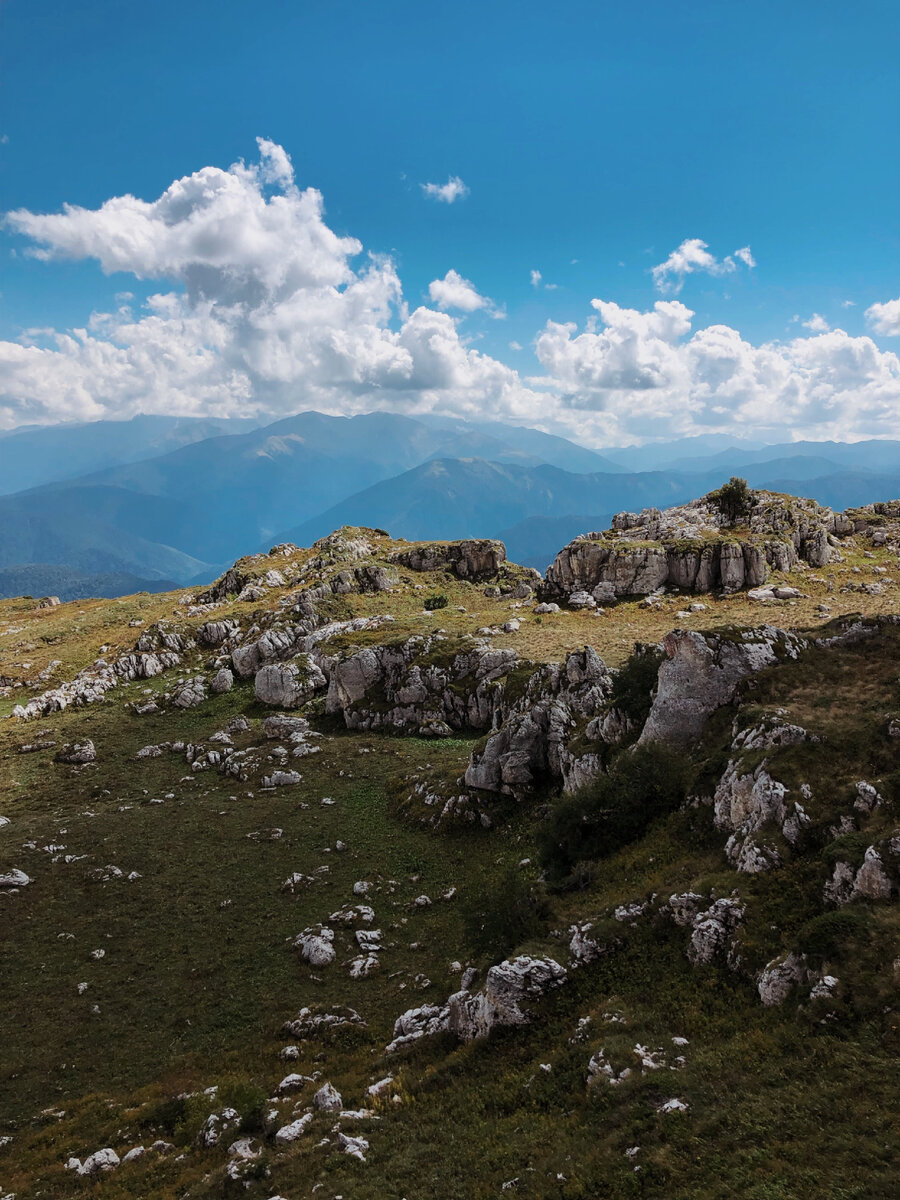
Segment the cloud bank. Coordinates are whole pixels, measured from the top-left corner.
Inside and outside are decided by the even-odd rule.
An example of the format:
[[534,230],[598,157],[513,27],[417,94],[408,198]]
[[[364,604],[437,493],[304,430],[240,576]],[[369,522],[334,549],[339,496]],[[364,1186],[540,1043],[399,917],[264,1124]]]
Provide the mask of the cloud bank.
[[[410,310],[393,260],[364,251],[358,239],[339,236],[326,223],[322,196],[315,188],[298,188],[289,157],[281,147],[260,138],[258,163],[206,168],[172,183],[154,202],[121,195],[92,210],[71,206],[51,215],[20,210],[7,214],[6,226],[27,240],[26,252],[43,261],[95,259],[105,272],[127,274],[159,288],[135,311],[130,294],[120,290],[115,311],[93,314],[81,329],[25,331],[18,341],[0,342],[0,425],[131,416],[136,412],[278,416],[308,408],[347,414],[379,408],[410,413],[437,412],[534,424],[599,446],[712,431],[831,438],[900,435],[900,360],[867,337],[852,337],[839,329],[755,347],[726,324],[693,329],[693,312],[676,298],[660,299],[644,313],[597,297],[583,327],[549,321],[532,343],[542,373],[529,377],[473,347],[465,332],[466,317],[504,314],[453,268],[428,286],[429,303]],[[688,239],[652,272],[658,288],[675,293],[693,271],[722,276],[754,264],[748,247],[717,261],[700,239]],[[869,323],[879,333],[900,333],[900,300],[870,307]]]

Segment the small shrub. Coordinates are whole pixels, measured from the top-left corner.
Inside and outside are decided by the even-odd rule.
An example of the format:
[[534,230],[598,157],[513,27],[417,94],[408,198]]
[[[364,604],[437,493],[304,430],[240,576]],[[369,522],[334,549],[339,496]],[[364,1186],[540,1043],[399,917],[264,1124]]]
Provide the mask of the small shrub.
[[801,950],[813,958],[824,961],[839,959],[845,956],[848,951],[858,947],[868,939],[871,920],[870,914],[864,909],[852,907],[828,912],[811,919],[801,928],[798,941]]
[[684,800],[691,766],[686,756],[661,745],[651,744],[620,753],[606,775],[602,775],[557,805],[546,824],[538,833],[540,858],[551,880],[572,885],[575,871],[581,879],[587,876],[586,864],[605,858],[642,837],[655,820],[676,810]]
[[473,895],[461,906],[466,941],[476,956],[498,961],[527,939],[541,934],[551,914],[541,886],[524,878],[517,868],[509,868],[482,892]]
[[446,595],[440,594],[435,594],[425,598],[423,606],[425,610],[430,611],[446,608],[448,604],[448,599]]
[[730,525],[735,525],[740,517],[747,515],[752,507],[753,499],[753,494],[746,480],[740,477],[732,476],[727,484],[709,494],[710,501],[716,505]]
[[665,656],[656,646],[637,643],[632,654],[615,677],[611,694],[611,704],[622,711],[628,718],[642,725],[650,711],[653,692],[656,686],[659,667]]

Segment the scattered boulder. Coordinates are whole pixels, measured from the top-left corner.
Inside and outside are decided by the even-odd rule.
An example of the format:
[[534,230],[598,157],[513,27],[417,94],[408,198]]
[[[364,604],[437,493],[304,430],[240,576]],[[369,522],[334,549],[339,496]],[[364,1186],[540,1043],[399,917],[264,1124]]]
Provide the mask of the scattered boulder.
[[92,1176],[112,1170],[120,1165],[120,1158],[112,1148],[104,1148],[93,1153],[80,1164],[76,1170],[79,1176]]
[[300,949],[301,957],[313,967],[321,967],[330,965],[334,961],[336,954],[334,947],[334,932],[329,927],[308,928],[295,939],[294,945]]
[[326,1082],[315,1094],[313,1098],[313,1103],[316,1108],[323,1111],[331,1112],[340,1111],[343,1107],[343,1101],[341,1095],[331,1083]]
[[81,765],[92,763],[96,761],[97,755],[93,741],[87,739],[83,742],[67,743],[55,754],[55,761],[66,764]]
[[298,1140],[304,1131],[312,1122],[314,1118],[312,1113],[307,1113],[287,1125],[283,1126],[276,1131],[274,1139],[277,1144],[287,1144]]
[[263,704],[286,708],[295,708],[306,702],[319,690],[325,687],[327,682],[321,670],[307,654],[300,654],[287,664],[271,664],[264,666],[256,673],[254,687],[256,698]]
[[30,877],[23,871],[14,868],[4,873],[0,873],[0,889],[17,889],[29,885],[32,881]]
[[230,669],[222,667],[213,678],[210,684],[210,690],[215,694],[220,694],[228,692],[232,689],[234,681],[234,675]]

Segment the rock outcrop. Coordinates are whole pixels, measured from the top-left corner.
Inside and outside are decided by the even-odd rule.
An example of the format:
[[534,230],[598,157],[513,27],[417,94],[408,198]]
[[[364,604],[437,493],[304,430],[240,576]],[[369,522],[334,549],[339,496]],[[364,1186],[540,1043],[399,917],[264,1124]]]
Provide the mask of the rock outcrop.
[[482,582],[494,578],[506,562],[506,550],[503,542],[487,539],[468,539],[456,542],[438,542],[421,545],[395,553],[390,561],[417,572],[448,571],[459,578],[471,582]]
[[836,537],[853,530],[853,525],[813,501],[761,491],[754,493],[754,504],[741,528],[731,528],[710,496],[668,510],[646,509],[639,513],[617,513],[609,531],[585,533],[562,549],[548,570],[541,598],[555,600],[576,598],[575,605],[584,607],[584,594],[599,603],[609,603],[622,596],[647,595],[665,586],[696,592],[755,588],[765,583],[769,570],[790,571],[800,562],[817,567],[829,562]]
[[[768,758],[758,759],[758,752],[799,744],[811,739],[802,727],[777,720],[756,725],[739,733],[732,743],[732,756],[714,794],[714,820],[717,828],[728,831],[730,835],[725,848],[729,861],[741,872],[756,873],[781,865],[781,853],[777,845],[766,839],[765,833],[780,834],[788,845],[795,845],[810,820],[802,804],[792,799],[786,786],[772,776]],[[744,756],[752,756],[751,766],[744,768]]]
[[470,1041],[487,1036],[495,1027],[524,1025],[529,1023],[528,1002],[565,983],[567,976],[565,968],[551,958],[534,958],[523,955],[490,967],[484,988],[474,993],[464,989],[452,995],[444,1005],[427,1005],[406,1011],[395,1022],[393,1040],[387,1048],[388,1052],[393,1052],[422,1038],[440,1033],[452,1033],[463,1041]]
[[568,750],[567,744],[579,720],[593,718],[606,702],[612,689],[613,678],[601,659],[589,645],[582,651],[572,652],[562,664],[550,664],[535,671],[528,680],[521,697],[500,707],[504,723],[490,736],[482,751],[473,754],[465,774],[465,785],[474,789],[520,795],[545,777],[556,778],[570,788],[579,786],[599,771],[599,757],[595,754],[576,756]]
[[431,637],[415,636],[399,643],[367,648],[331,664],[325,711],[342,714],[348,728],[366,730],[384,728],[445,737],[453,730],[490,728],[499,696],[497,681],[516,667],[519,661],[515,651],[495,649],[470,639],[450,640],[437,635]]
[[755,629],[744,630],[729,637],[681,630],[672,631],[663,639],[662,646],[667,656],[659,670],[657,692],[639,740],[643,743],[654,741],[674,743],[684,743],[699,735],[710,715],[719,708],[732,702],[743,679],[786,658],[796,658],[805,643],[799,637],[765,624]]

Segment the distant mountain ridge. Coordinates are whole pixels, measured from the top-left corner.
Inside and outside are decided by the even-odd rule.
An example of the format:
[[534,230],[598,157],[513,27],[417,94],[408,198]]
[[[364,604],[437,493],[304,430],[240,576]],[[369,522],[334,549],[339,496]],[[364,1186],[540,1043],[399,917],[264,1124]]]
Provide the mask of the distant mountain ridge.
[[[205,582],[239,555],[285,540],[307,544],[342,524],[378,525],[398,536],[422,538],[477,536],[504,537],[513,559],[543,570],[559,546],[590,527],[603,527],[617,510],[679,504],[719,486],[731,474],[745,475],[752,486],[804,494],[837,509],[900,495],[900,442],[757,444],[714,435],[601,454],[554,435],[531,428],[437,416],[411,417],[383,412],[341,418],[308,410],[263,426],[250,421],[156,417],[9,432],[0,436],[0,477],[7,492],[17,479],[42,479],[39,485],[0,496],[0,570],[38,564],[71,569],[73,587],[87,576],[129,576],[141,581]],[[15,574],[0,577],[0,594],[9,594]],[[72,478],[87,462],[92,468]]]

